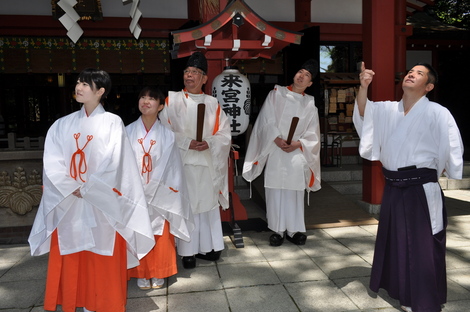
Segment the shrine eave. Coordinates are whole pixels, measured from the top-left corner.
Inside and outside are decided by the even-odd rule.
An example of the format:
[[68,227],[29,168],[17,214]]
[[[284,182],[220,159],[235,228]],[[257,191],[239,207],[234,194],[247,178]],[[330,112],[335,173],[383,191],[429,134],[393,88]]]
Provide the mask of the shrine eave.
[[196,50],[200,50],[204,52],[209,56],[237,59],[246,59],[262,57],[272,59],[281,49],[290,44],[300,44],[302,33],[283,29],[275,26],[264,20],[241,0],[234,0],[229,3],[224,10],[212,19],[205,23],[192,28],[181,30],[171,32],[173,39],[173,43],[172,58],[179,58],[188,56]]

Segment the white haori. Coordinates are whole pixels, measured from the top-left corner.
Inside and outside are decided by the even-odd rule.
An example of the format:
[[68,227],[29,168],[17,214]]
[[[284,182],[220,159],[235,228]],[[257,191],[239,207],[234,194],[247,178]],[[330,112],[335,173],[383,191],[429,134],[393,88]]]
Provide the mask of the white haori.
[[196,214],[206,212],[210,210],[216,209],[218,210],[219,206],[218,199],[219,197],[216,191],[214,190],[211,178],[210,172],[207,166],[203,166],[185,165],[184,168],[187,184],[193,186],[189,188],[189,196],[191,203],[193,214]]
[[[227,209],[229,205],[228,182],[228,161],[231,143],[231,133],[228,119],[218,103],[216,98],[203,94],[198,95],[190,94],[183,90],[180,92],[170,92],[167,98],[165,107],[160,114],[162,123],[169,126],[176,134],[176,138],[184,165],[199,166],[206,167],[210,175],[210,179],[203,181],[199,181],[199,183],[211,183],[219,202],[223,209]],[[189,149],[190,141],[196,139],[197,117],[197,106],[200,102],[205,104],[205,114],[203,132],[203,139],[209,144],[209,149],[201,152]],[[193,208],[193,213],[198,213],[215,208],[211,205],[206,207]],[[192,184],[188,187],[191,191]]]
[[[425,168],[436,169],[439,177],[443,173],[448,177],[454,179],[461,179],[463,170],[463,145],[459,130],[453,117],[446,108],[437,103],[429,101],[424,95],[405,116],[403,102],[390,101],[378,102],[367,101],[364,116],[361,117],[356,103],[354,109],[353,120],[357,131],[361,139],[359,149],[360,154],[363,158],[373,161],[380,161],[387,170],[395,171],[399,168],[414,165],[418,168]],[[443,230],[442,201],[440,184],[436,183],[423,184],[428,204],[433,235]]]
[[165,219],[170,223],[170,233],[181,239],[190,241],[190,232],[194,228],[194,224],[188,190],[184,174],[183,165],[175,139],[174,133],[169,129],[163,126],[159,120],[156,121],[148,132],[140,116],[136,121],[128,125],[126,128],[135,156],[136,161],[140,171],[140,175],[149,208],[149,213],[154,235],[162,235],[164,227]]
[[[252,130],[243,168],[243,177],[250,182],[260,175],[264,168],[265,174],[265,187],[279,189],[316,191],[321,188],[320,153],[320,136],[318,110],[315,105],[313,96],[291,92],[289,88],[276,85],[274,89],[268,95]],[[287,140],[288,134],[293,117],[300,117],[292,140],[301,142],[303,148],[287,153],[278,148],[274,142],[277,136]]]
[[[43,174],[44,192],[29,239],[32,255],[39,255],[49,252],[51,235],[57,228],[60,253],[64,255],[87,250],[102,255],[112,255],[116,231],[127,241],[128,261],[128,268],[138,265],[138,260],[147,254],[153,247],[155,243],[142,186],[132,150],[121,119],[116,115],[106,112],[100,104],[89,117],[83,109],[59,119],[50,128],[46,137],[44,153],[44,169]],[[78,198],[72,194],[78,187],[83,198]]]

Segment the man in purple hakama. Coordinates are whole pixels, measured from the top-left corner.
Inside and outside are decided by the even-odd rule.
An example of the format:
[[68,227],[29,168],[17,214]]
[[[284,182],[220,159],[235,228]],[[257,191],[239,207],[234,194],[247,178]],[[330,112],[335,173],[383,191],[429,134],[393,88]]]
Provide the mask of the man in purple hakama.
[[445,251],[447,218],[444,203],[444,196],[437,180],[443,172],[448,178],[461,179],[463,168],[463,146],[459,131],[454,119],[448,110],[439,104],[429,101],[426,94],[432,90],[437,80],[437,73],[429,64],[416,64],[404,78],[402,85],[404,93],[401,101],[372,102],[367,99],[367,91],[375,73],[362,64],[360,79],[361,85],[356,99],[353,120],[361,140],[359,150],[362,157],[369,160],[378,160],[382,162],[386,185],[385,185],[371,275],[370,288],[375,292],[382,288],[388,291],[391,297],[399,300],[404,311],[423,312],[438,312],[446,301],[447,286],[446,279]]

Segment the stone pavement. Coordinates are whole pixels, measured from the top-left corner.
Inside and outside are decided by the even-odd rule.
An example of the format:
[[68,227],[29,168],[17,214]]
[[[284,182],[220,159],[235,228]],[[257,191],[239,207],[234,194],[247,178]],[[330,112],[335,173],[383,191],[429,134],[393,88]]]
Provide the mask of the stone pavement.
[[[219,262],[213,263],[198,259],[196,269],[188,270],[179,267],[179,273],[165,281],[165,287],[157,290],[143,291],[137,288],[135,279],[129,280],[127,312],[199,312],[229,312],[254,311],[258,312],[337,311],[377,311],[384,312],[399,311],[399,303],[389,297],[382,289],[377,295],[368,290],[368,285],[377,225],[360,225],[347,227],[307,230],[308,238],[305,246],[297,246],[285,241],[281,247],[270,247],[268,243],[269,232],[248,231],[243,233],[245,248],[235,248],[229,237],[225,237],[226,247]],[[0,250],[0,311],[17,312],[42,311],[47,262],[47,255],[31,258],[29,247],[25,245],[1,245]],[[461,312],[470,310],[470,190],[445,191],[449,215],[447,239],[448,302],[442,312]]]

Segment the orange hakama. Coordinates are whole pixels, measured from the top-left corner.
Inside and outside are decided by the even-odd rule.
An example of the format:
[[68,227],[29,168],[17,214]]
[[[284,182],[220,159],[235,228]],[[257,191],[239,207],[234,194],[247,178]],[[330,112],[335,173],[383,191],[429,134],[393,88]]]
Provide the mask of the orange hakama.
[[75,312],[76,307],[85,307],[89,310],[103,312],[125,312],[127,296],[127,284],[126,275],[127,265],[126,242],[120,235],[116,233],[113,256],[105,256],[86,251],[79,252],[61,256],[59,250],[57,230],[52,233],[51,240],[44,307],[45,310],[55,311],[57,305],[61,305],[64,312]]
[[156,243],[153,249],[144,257],[140,261],[139,266],[127,270],[127,278],[143,278],[147,279],[154,278],[165,278],[177,274],[176,252],[174,235],[171,234],[169,230],[170,226],[167,220],[165,223],[162,235],[155,235],[155,239]]

